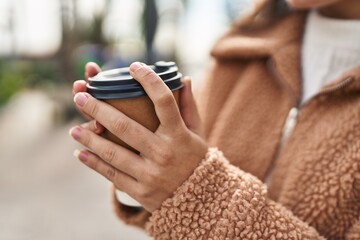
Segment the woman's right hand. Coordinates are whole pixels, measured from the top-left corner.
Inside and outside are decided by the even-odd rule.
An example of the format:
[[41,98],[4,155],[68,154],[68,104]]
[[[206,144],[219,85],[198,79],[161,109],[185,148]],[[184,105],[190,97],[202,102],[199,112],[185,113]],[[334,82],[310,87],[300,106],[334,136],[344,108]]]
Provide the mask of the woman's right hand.
[[[192,92],[192,86],[190,77],[184,77],[183,82],[184,86],[180,92],[180,109],[181,115],[187,127],[194,132],[200,136],[204,137],[201,121]],[[92,131],[97,134],[101,134],[104,130],[104,128],[101,124],[94,120],[88,115],[81,110],[77,108],[80,113],[89,120],[89,121],[81,125],[83,127],[87,129]],[[90,77],[92,77],[99,73],[101,69],[96,63],[92,62],[88,62],[85,67],[85,78],[86,80]],[[86,92],[86,81],[83,80],[76,80],[73,85],[73,95],[79,92]]]
[[[97,134],[101,134],[104,130],[104,128],[101,124],[94,120],[89,116],[79,109],[77,108],[78,111],[85,117],[90,120],[87,122],[82,124],[81,126]],[[85,78],[86,80],[90,77],[92,77],[99,73],[101,69],[96,63],[92,62],[88,62],[85,67]],[[73,87],[72,91],[74,95],[79,92],[86,92],[86,82],[85,80],[78,80],[73,83]]]

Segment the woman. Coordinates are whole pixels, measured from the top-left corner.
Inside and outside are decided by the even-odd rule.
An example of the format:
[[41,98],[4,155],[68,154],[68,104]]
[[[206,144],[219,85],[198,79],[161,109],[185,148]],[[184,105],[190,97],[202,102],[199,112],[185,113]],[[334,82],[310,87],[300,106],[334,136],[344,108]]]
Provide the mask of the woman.
[[[177,109],[174,98],[159,78],[145,64],[135,63],[131,65],[131,73],[143,86],[154,103],[161,124],[155,133],[149,132],[114,109],[84,93],[85,81],[79,81],[74,84],[76,106],[84,113],[95,119],[99,124],[92,122],[71,129],[71,135],[89,149],[77,152],[77,157],[88,166],[113,182],[116,188],[126,192],[144,206],[144,210],[132,209],[114,200],[117,215],[127,223],[143,227],[157,239],[360,239],[360,49],[359,45],[360,15],[360,0],[286,0],[293,11],[279,1],[259,1],[253,14],[235,25],[233,29],[217,43],[212,52],[214,63],[199,98],[199,115],[191,92],[190,80],[185,79],[180,102],[181,114]],[[140,152],[140,157],[121,147],[113,145],[96,134],[102,131],[102,125]],[[101,69],[91,63],[86,66],[88,76],[96,74]],[[131,137],[139,134],[145,137],[141,141]],[[318,10],[305,11],[316,7]]]

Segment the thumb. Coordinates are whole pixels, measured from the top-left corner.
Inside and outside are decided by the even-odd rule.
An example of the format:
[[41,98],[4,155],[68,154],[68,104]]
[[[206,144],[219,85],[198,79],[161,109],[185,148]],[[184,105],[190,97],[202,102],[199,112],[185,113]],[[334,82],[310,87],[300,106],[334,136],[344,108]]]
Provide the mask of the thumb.
[[180,92],[180,110],[181,114],[186,126],[193,132],[197,134],[202,137],[203,137],[202,125],[201,120],[196,104],[191,88],[192,88],[191,79],[190,77],[185,77],[182,81],[184,85]]

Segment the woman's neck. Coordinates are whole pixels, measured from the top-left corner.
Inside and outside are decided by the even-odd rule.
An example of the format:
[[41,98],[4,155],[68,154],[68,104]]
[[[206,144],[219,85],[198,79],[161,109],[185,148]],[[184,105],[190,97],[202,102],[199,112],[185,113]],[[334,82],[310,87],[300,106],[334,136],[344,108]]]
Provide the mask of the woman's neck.
[[357,20],[355,19],[360,20],[360,1],[358,0],[343,0],[329,6],[325,6],[325,7],[319,9],[319,12],[324,16],[331,18],[346,19],[351,20],[349,19]]

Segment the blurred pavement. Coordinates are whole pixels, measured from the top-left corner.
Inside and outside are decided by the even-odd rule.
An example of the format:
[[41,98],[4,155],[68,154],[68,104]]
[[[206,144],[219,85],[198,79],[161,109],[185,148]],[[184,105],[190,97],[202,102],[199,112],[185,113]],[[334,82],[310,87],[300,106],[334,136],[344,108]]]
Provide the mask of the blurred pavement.
[[[51,112],[51,108],[30,100],[43,97],[35,93],[29,98],[23,99],[17,108],[23,111],[35,112],[39,117],[32,116],[31,120],[19,119],[19,111],[5,109],[0,116],[0,240],[41,240],[85,239],[90,240],[131,239],[144,240],[150,238],[136,228],[125,226],[117,219],[112,210],[110,199],[110,184],[106,179],[88,169],[75,159],[72,154],[75,149],[80,147],[68,136],[68,131],[75,123],[68,124],[54,127],[50,124],[42,130],[36,123],[39,119],[43,119]],[[47,126],[46,122],[42,122],[43,126]],[[33,134],[33,138],[26,137]],[[40,101],[44,103],[51,101]],[[38,131],[33,130],[37,127]],[[27,124],[23,124],[25,120]]]

